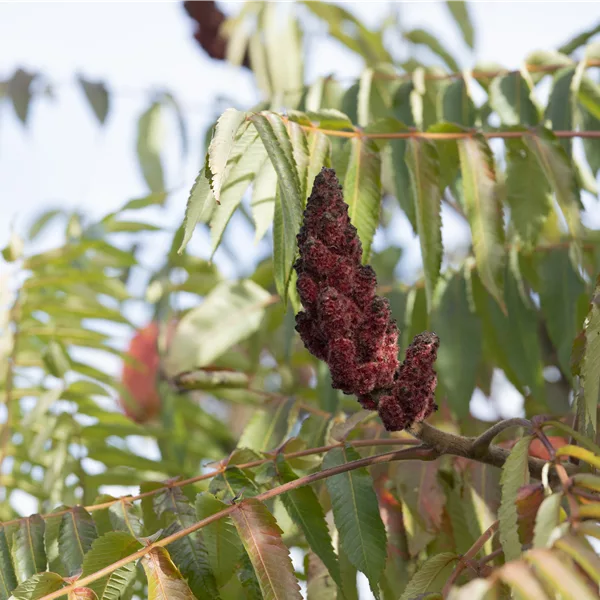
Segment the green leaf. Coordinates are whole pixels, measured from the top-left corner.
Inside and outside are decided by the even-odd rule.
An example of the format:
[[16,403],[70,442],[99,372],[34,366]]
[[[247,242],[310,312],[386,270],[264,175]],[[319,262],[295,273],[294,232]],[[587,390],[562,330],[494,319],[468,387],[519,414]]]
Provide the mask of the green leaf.
[[[334,552],[323,510],[315,493],[311,487],[305,486],[289,491],[281,496],[282,502],[293,521],[298,525],[304,534],[306,540],[312,550],[316,554],[326,567],[332,578],[338,586],[343,587],[337,558]],[[280,481],[283,484],[296,480],[297,476],[281,454],[277,456],[276,466]]]
[[[218,585],[221,587],[227,583],[237,568],[244,550],[236,531],[229,517],[224,517],[202,528],[204,540],[210,563]],[[197,495],[195,504],[197,519],[202,520],[225,509],[227,505],[208,492],[202,492]]]
[[44,572],[35,574],[25,581],[20,584],[14,591],[11,598],[15,600],[37,600],[45,596],[62,588],[65,583],[62,576],[56,573],[50,572]]
[[504,251],[504,231],[502,207],[498,194],[492,153],[486,141],[480,138],[465,138],[458,141],[460,161],[462,171],[463,189],[467,215],[471,228],[475,258],[482,282],[501,307],[505,306],[502,296],[505,249]]
[[[583,142],[587,161],[595,176],[597,176],[598,171],[600,170],[600,146],[596,139],[584,139]],[[580,106],[581,114],[581,129],[587,131],[600,131],[600,119],[596,117],[584,108]]]
[[405,158],[407,150],[408,141],[403,139],[397,139],[389,141],[389,148],[391,167],[394,177],[394,181],[395,187],[394,192],[400,206],[410,223],[415,233],[417,232],[417,227],[415,203],[412,196],[410,173],[406,164]]
[[449,575],[454,564],[459,558],[455,553],[444,552],[433,556],[427,560],[415,574],[405,589],[399,600],[412,600],[419,597],[420,594],[440,591]]
[[[464,76],[455,80],[444,89],[442,103],[443,120],[466,127],[474,127],[476,116],[476,108],[471,98],[468,84]],[[463,3],[454,1],[446,4],[461,4]]]
[[469,13],[469,6],[466,2],[458,0],[448,0],[445,4],[461,31],[465,42],[472,50],[474,47],[474,30],[471,16]]
[[[335,524],[339,532],[342,546],[352,564],[366,575],[373,591],[377,590],[378,582],[385,566],[386,558],[386,532],[379,513],[379,507],[371,476],[365,468],[350,471],[329,477],[326,481],[331,500]],[[323,469],[333,468],[361,458],[354,448],[347,446],[330,450],[323,460]]]
[[[554,83],[545,113],[545,118],[551,121],[553,130],[560,130],[567,131],[573,129],[574,98],[572,89],[574,76],[576,71],[572,66],[567,68],[561,69],[554,74]],[[569,156],[571,153],[572,141],[567,138],[558,140]]]
[[85,555],[90,549],[94,541],[97,537],[97,532],[96,527],[91,515],[82,506],[75,506],[68,512],[63,515],[61,521],[58,540],[60,556],[70,576],[76,574],[81,567]]
[[44,540],[45,524],[43,519],[38,513],[20,521],[17,531],[13,534],[12,547],[12,556],[18,580],[22,582],[29,578],[36,573],[46,570],[47,559],[45,551]]
[[512,72],[505,75],[498,76],[491,82],[489,93],[489,101],[491,106],[498,114],[504,125],[519,125],[533,126],[539,124],[539,117],[538,110],[532,100],[532,89],[529,80],[520,72]]
[[171,559],[167,550],[158,546],[142,557],[142,563],[148,582],[148,600],[195,600],[195,597],[190,588]]
[[586,31],[579,34],[558,48],[558,52],[565,54],[570,54],[583,45],[587,43],[587,41],[595,35],[600,32],[600,25],[597,25],[592,28]]
[[576,396],[578,420],[578,430],[593,439],[597,428],[597,407],[600,396],[600,306],[598,301],[600,297],[600,277],[599,276],[584,324],[583,330],[579,335],[573,348],[573,374],[580,376],[580,387]]
[[511,223],[524,241],[529,244],[534,245],[551,209],[551,189],[547,179],[535,155],[522,139],[506,139],[505,143],[507,150],[506,159],[507,163],[506,176],[506,199],[510,209]]
[[31,225],[28,232],[27,237],[31,242],[38,237],[41,232],[45,230],[48,225],[58,217],[65,215],[61,209],[50,209],[41,213]]
[[302,209],[304,202],[300,194],[301,188],[291,142],[285,126],[279,116],[273,115],[253,114],[251,119],[261,138],[278,176],[278,191],[275,208],[274,247],[275,278],[278,292],[285,301],[293,264],[296,254],[296,236],[300,228],[302,213]]
[[[90,550],[84,557],[82,568],[82,577],[92,574],[137,551],[141,548],[140,542],[130,535],[124,532],[109,532],[94,541]],[[119,600],[126,589],[133,581],[136,575],[135,563],[131,562],[117,569],[108,575],[93,582],[88,585],[97,595],[99,600]]]
[[239,282],[224,282],[216,286],[212,292],[204,298],[204,302],[187,313],[179,323],[166,358],[165,370],[171,377],[209,364],[238,342],[246,338],[258,329],[264,314],[266,306],[272,301],[268,292],[250,280],[244,280]]
[[349,207],[349,215],[352,223],[357,229],[363,250],[362,263],[368,263],[372,243],[379,221],[381,197],[381,161],[379,153],[374,143],[361,137],[355,137],[350,142],[350,158],[344,180],[344,199]]
[[456,61],[436,37],[430,33],[422,29],[414,29],[403,33],[404,38],[413,44],[426,46],[435,54],[441,58],[452,72],[458,72],[460,69]]
[[288,434],[291,424],[295,419],[297,411],[294,410],[295,400],[291,398],[285,401],[275,401],[267,409],[256,409],[245,428],[238,443],[238,447],[251,449],[260,452],[271,451],[278,447]]
[[206,177],[204,169],[202,169],[196,179],[194,184],[191,189],[187,203],[183,225],[184,231],[183,239],[177,253],[181,254],[189,242],[196,226],[200,222],[207,222],[213,212],[216,205],[208,179]]
[[596,119],[600,119],[600,86],[584,74],[581,79],[578,91],[578,99],[582,106]]
[[525,436],[516,443],[502,469],[501,482],[502,496],[500,508],[498,512],[499,524],[499,535],[506,561],[515,560],[521,556],[522,550],[518,532],[517,522],[518,518],[516,500],[519,488],[529,482],[528,453],[529,446],[532,440],[532,436]]
[[0,600],[8,600],[12,592],[18,585],[7,540],[4,526],[0,525]]
[[564,150],[552,132],[543,128],[538,128],[536,134],[523,136],[525,143],[534,154],[552,187],[557,201],[573,238],[578,240],[581,236],[581,224],[579,210],[580,202],[575,175],[568,158]]
[[277,189],[277,174],[270,160],[264,162],[257,174],[254,183],[252,192],[251,207],[253,217],[255,224],[255,242],[258,243],[264,236],[273,221]]
[[[208,553],[203,540],[202,532],[194,532],[168,545],[168,551],[187,580],[191,589],[197,597],[207,597],[214,598],[218,597],[216,581],[210,565]],[[196,511],[180,488],[168,487],[154,497],[155,510],[160,519],[166,513],[169,526],[164,533],[164,537],[191,526],[196,522]]]
[[79,75],[77,79],[94,113],[100,124],[104,124],[109,110],[109,97],[107,89],[103,82],[93,82],[80,75]]
[[540,284],[538,290],[540,297],[541,308],[551,340],[556,348],[561,369],[566,374],[570,374],[570,359],[573,342],[581,326],[577,319],[577,309],[581,296],[585,291],[585,286],[579,275],[574,269],[566,251],[560,249],[539,254],[537,270]]
[[440,270],[443,253],[441,231],[441,200],[439,160],[435,146],[429,141],[413,138],[408,141],[406,160],[411,180],[411,188],[414,201],[418,234],[420,241],[425,279],[425,286],[428,310],[432,309],[433,294]]
[[137,153],[140,166],[144,178],[149,188],[153,192],[162,192],[165,190],[164,175],[160,156],[160,152],[163,140],[162,123],[162,109],[160,103],[154,102],[147,111],[142,114],[138,123],[137,148]]
[[447,394],[448,403],[458,418],[468,417],[470,400],[476,385],[476,378],[482,350],[482,333],[480,318],[470,310],[464,278],[460,274],[455,274],[447,281],[442,284],[436,294],[439,298],[432,313],[432,329],[439,335],[440,343],[436,367],[443,389]]
[[208,151],[208,165],[211,174],[210,179],[211,187],[217,203],[220,201],[221,189],[226,177],[226,167],[234,149],[234,144],[238,131],[246,119],[246,113],[237,110],[233,108],[229,108],[220,116],[215,127]]
[[27,122],[32,94],[31,85],[38,74],[27,72],[19,67],[14,73],[10,80],[7,81],[7,91],[12,103],[15,113],[24,126]]
[[306,171],[306,183],[303,201],[312,189],[313,184],[316,177],[324,166],[329,166],[331,153],[331,143],[330,138],[320,132],[317,131],[309,133],[307,137],[308,159],[308,163]]
[[113,529],[120,531],[124,531],[135,537],[143,536],[144,531],[141,514],[138,506],[129,501],[124,497],[120,497],[108,510],[108,516]]
[[250,497],[257,495],[259,491],[256,485],[241,469],[236,466],[228,466],[224,472],[213,478],[209,487],[209,492],[214,495],[220,500],[225,501],[230,501],[237,496]]
[[214,211],[210,222],[211,230],[212,250],[213,256],[219,245],[226,227],[235,211],[240,204],[244,194],[264,163],[268,162],[266,152],[262,141],[253,129],[249,127],[234,148],[234,153],[227,167],[227,173],[221,189],[220,204]]
[[288,550],[281,538],[281,531],[272,515],[262,503],[253,499],[247,499],[237,505],[231,516],[239,535],[251,561],[260,585],[264,600],[284,600],[301,599],[300,589],[296,580]]

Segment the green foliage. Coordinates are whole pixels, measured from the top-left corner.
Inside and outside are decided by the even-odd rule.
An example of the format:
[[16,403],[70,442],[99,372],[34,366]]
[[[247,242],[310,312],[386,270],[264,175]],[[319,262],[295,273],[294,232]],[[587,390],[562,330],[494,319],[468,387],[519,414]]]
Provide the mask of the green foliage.
[[[162,128],[175,121],[183,159],[188,152],[187,113],[168,91],[152,95],[138,121],[136,156],[148,193],[95,220],[56,207],[40,212],[23,233],[15,229],[2,252],[11,282],[0,287],[0,456],[0,599],[60,597],[114,600],[136,598],[300,598],[299,581],[305,581],[309,600],[355,600],[357,572],[365,574],[374,596],[386,599],[497,598],[511,592],[522,598],[596,597],[600,565],[589,538],[600,539],[597,424],[600,372],[600,236],[584,213],[582,190],[596,194],[593,178],[600,168],[600,143],[595,136],[573,145],[579,132],[600,133],[600,88],[591,69],[600,60],[595,26],[555,51],[538,51],[526,58],[520,71],[481,66],[467,73],[443,40],[422,28],[401,32],[408,50],[421,49],[445,68],[412,59],[404,62],[382,40],[398,24],[392,19],[370,30],[345,7],[316,1],[288,5],[248,2],[223,27],[230,62],[240,65],[247,57],[264,101],[258,106],[224,110],[209,133],[203,163],[191,188],[181,228],[166,233],[161,210],[171,192]],[[439,335],[437,403],[441,409],[429,420],[445,443],[431,449],[418,425],[409,432],[388,434],[376,416],[332,388],[327,366],[307,354],[294,330],[294,313],[300,309],[293,271],[302,212],[321,167],[334,167],[363,247],[363,261],[376,268],[380,295],[388,297],[401,331],[400,360],[413,336],[429,328]],[[532,431],[508,451],[495,445],[490,460],[469,445],[489,426],[469,412],[474,391],[502,414],[505,406],[491,390],[492,374],[499,369],[521,394]],[[338,81],[335,75],[304,81],[304,28],[317,21],[366,66],[355,82]],[[26,124],[42,75],[18,69],[0,88],[20,121]],[[81,95],[101,127],[116,109],[110,85],[78,76]],[[235,228],[246,228],[260,244],[261,260],[252,271],[227,278],[217,265],[225,254],[236,268],[245,251]],[[408,274],[404,240],[394,238],[398,218],[406,218],[418,238],[423,265]],[[534,543],[523,547],[521,504],[530,473],[548,479],[526,516]],[[467,3],[447,2],[448,13],[471,50],[476,38]],[[451,209],[471,238],[455,248],[446,243],[445,209]],[[203,236],[215,264],[195,255],[188,244],[194,235]],[[167,238],[160,264],[148,264],[145,249]],[[529,455],[537,443],[551,453],[545,469]],[[155,321],[157,334],[143,342],[143,319]],[[26,516],[19,500],[24,494],[40,514]],[[51,230],[59,241],[47,250],[40,242]],[[304,555],[304,567],[290,560],[291,547]],[[550,87],[545,106],[537,100],[543,85]],[[426,446],[414,449],[416,435]],[[128,350],[123,341],[137,334]]]

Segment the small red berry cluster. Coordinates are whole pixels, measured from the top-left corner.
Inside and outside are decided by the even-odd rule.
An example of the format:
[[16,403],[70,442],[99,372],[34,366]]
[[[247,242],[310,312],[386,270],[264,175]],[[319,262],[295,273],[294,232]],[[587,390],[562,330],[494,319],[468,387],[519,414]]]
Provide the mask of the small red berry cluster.
[[294,266],[298,274],[297,289],[304,309],[296,317],[296,327],[308,351],[329,365],[333,387],[347,394],[356,394],[363,408],[378,411],[387,430],[398,431],[426,418],[436,409],[434,395],[437,379],[433,368],[439,344],[437,336],[431,333],[419,334],[409,347],[402,365],[398,361],[398,330],[387,300],[376,295],[376,277],[372,268],[361,264],[362,248],[356,229],[350,222],[341,187],[333,169],[324,168],[316,178],[304,215],[303,224],[297,237],[300,256]]

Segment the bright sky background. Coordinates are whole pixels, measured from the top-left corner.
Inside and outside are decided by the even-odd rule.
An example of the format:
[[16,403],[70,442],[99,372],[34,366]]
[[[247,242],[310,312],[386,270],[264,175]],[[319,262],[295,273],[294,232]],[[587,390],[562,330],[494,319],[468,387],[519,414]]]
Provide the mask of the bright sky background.
[[[193,38],[193,27],[180,2],[146,3],[72,2],[1,2],[0,7],[0,79],[8,79],[17,67],[41,72],[55,88],[55,99],[34,98],[27,129],[18,122],[8,101],[0,103],[0,248],[5,245],[11,225],[24,232],[37,213],[51,206],[76,208],[98,217],[132,198],[147,195],[135,155],[137,117],[151,104],[151,90],[168,88],[184,106],[190,138],[191,153],[183,166],[179,160],[176,124],[170,120],[165,149],[168,187],[177,187],[165,210],[153,212],[155,221],[176,228],[183,218],[186,198],[203,158],[204,133],[208,124],[228,106],[247,108],[258,99],[250,72],[207,59]],[[352,2],[345,5],[373,27],[395,10],[405,28],[424,27],[439,35],[466,68],[487,60],[515,69],[532,50],[554,48],[600,20],[600,3],[570,2],[479,2],[471,5],[476,31],[476,53],[470,56],[462,42],[443,2]],[[324,29],[313,21],[306,61],[308,82],[332,72],[343,78],[359,75],[362,62],[335,42],[316,39]],[[78,72],[106,82],[111,92],[112,109],[103,128],[98,125],[73,77]],[[256,255],[251,234],[239,226],[236,241],[243,249],[240,265],[232,265],[221,251],[216,262],[229,274],[248,272]],[[401,223],[394,240],[406,248],[406,259],[413,267],[419,263],[418,245],[407,227]],[[520,407],[519,398],[501,385],[504,416]],[[457,224],[446,214],[445,242],[462,237]],[[207,257],[208,242],[197,233],[191,247]],[[165,249],[156,244],[142,260],[151,265]],[[472,406],[479,416],[493,417],[482,401],[475,400]],[[50,234],[43,242],[44,247],[59,243],[58,234]],[[227,13],[239,11],[239,3],[221,3]],[[0,258],[0,272],[7,270]]]

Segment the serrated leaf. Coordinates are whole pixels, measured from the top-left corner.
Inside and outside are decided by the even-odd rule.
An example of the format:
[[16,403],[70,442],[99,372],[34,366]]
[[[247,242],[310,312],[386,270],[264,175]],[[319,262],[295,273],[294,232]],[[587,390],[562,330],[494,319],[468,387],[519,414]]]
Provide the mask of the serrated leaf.
[[430,49],[435,54],[441,58],[452,72],[461,71],[456,61],[448,51],[436,37],[430,33],[422,29],[414,29],[403,33],[403,37],[410,42],[417,45],[423,45]]
[[277,174],[270,160],[266,160],[263,164],[257,174],[254,182],[251,201],[251,208],[253,217],[255,224],[255,242],[261,241],[269,227],[273,221],[277,189]]
[[578,417],[578,430],[587,435],[597,430],[597,406],[600,395],[600,308],[599,304],[600,292],[600,278],[596,281],[596,286],[582,332],[578,335],[579,346],[578,351],[573,350],[573,374],[580,376],[581,386],[576,398]]
[[124,497],[120,497],[108,510],[108,516],[113,529],[120,531],[124,531],[135,537],[141,537],[144,533],[142,519],[138,506],[129,501]]
[[105,82],[93,82],[84,77],[79,75],[77,79],[94,113],[100,124],[104,124],[109,110],[109,98],[108,91],[104,83]]
[[432,309],[433,294],[440,270],[443,250],[441,232],[441,198],[439,160],[435,146],[430,142],[413,138],[408,141],[406,158],[411,180],[411,188],[415,207],[417,230],[419,237],[425,277],[425,285],[428,311]]
[[306,198],[313,186],[314,180],[324,166],[329,166],[331,153],[331,141],[328,137],[320,132],[317,131],[308,133],[307,139],[308,161],[306,172],[306,181],[305,192],[303,200]]
[[247,499],[237,505],[231,516],[257,576],[263,596],[265,600],[301,599],[298,583],[295,577],[289,553],[281,538],[281,531],[274,518],[264,505],[255,499]]
[[36,573],[45,571],[47,562],[44,543],[45,524],[43,518],[38,514],[31,516],[20,521],[17,531],[14,533],[12,543],[12,556],[17,578],[21,583]]
[[563,149],[552,132],[543,128],[538,128],[536,134],[523,136],[525,143],[535,155],[554,192],[556,199],[566,221],[568,227],[574,239],[579,239],[581,234],[581,224],[579,210],[580,203],[575,174]]
[[[473,127],[475,122],[476,114],[476,108],[470,96],[470,91],[464,76],[459,78],[450,84],[444,89],[442,103],[442,114],[444,120],[453,123],[466,127]],[[454,1],[446,4],[461,4],[463,3]]]
[[453,0],[445,3],[455,21],[462,33],[465,42],[472,50],[474,47],[474,30],[471,17],[469,13],[469,6],[465,1]]
[[504,235],[502,207],[498,194],[492,153],[487,143],[482,138],[466,138],[459,140],[458,145],[462,174],[464,198],[468,220],[471,228],[475,258],[482,282],[501,307],[505,306],[502,296],[505,249],[504,251]]
[[[210,563],[218,585],[221,587],[227,583],[239,565],[244,550],[238,535],[229,517],[224,517],[202,528],[204,540]],[[208,492],[202,492],[196,496],[196,516],[200,521],[226,508],[227,505]]]
[[[109,565],[132,554],[141,548],[140,542],[130,535],[124,532],[109,532],[94,541],[90,550],[84,557],[82,568],[82,577],[92,574]],[[108,575],[90,583],[88,587],[94,591],[100,600],[119,600],[126,589],[134,579],[136,574],[135,563],[131,562],[117,569]]]
[[53,572],[44,572],[35,574],[25,581],[20,584],[13,592],[11,599],[18,600],[37,600],[47,595],[60,589],[65,583],[62,576]]
[[[214,598],[218,597],[216,582],[209,561],[208,553],[203,541],[202,532],[194,532],[168,545],[168,551],[187,580],[191,589],[197,597],[207,597]],[[154,497],[154,508],[159,518],[166,514],[169,526],[164,533],[164,537],[191,526],[196,522],[196,511],[179,487],[168,487]]]
[[164,174],[160,154],[163,141],[162,122],[162,109],[160,103],[154,102],[141,116],[138,122],[137,149],[137,153],[140,166],[144,178],[150,190],[157,193],[165,191]]
[[250,497],[257,495],[259,491],[256,485],[241,469],[236,466],[228,466],[224,472],[213,478],[209,487],[209,492],[213,494],[221,501],[230,501],[237,496]]
[[10,551],[7,540],[4,526],[0,525],[0,600],[7,600],[10,596],[12,591],[16,588],[18,584],[13,565]]
[[68,600],[98,600],[96,593],[90,588],[86,587],[76,587],[69,593]]
[[70,576],[76,574],[81,567],[85,555],[90,549],[94,541],[97,537],[97,532],[96,527],[91,515],[82,506],[75,506],[68,512],[63,515],[61,521],[58,540],[60,556]]
[[[331,500],[335,524],[339,532],[342,546],[352,564],[367,576],[372,590],[375,592],[386,561],[386,532],[379,513],[379,507],[371,476],[366,469],[357,469],[329,477],[326,481]],[[352,448],[347,446],[330,450],[323,459],[323,469],[332,468],[360,458],[359,454]]]
[[475,387],[478,367],[480,362],[482,346],[482,332],[480,318],[470,310],[464,278],[459,274],[454,274],[449,281],[445,282],[436,293],[439,297],[432,315],[432,328],[440,338],[440,346],[436,363],[436,367],[442,387],[447,394],[448,403],[458,418],[465,418],[469,413],[469,403]]
[[233,151],[237,132],[245,121],[246,117],[246,113],[229,107],[218,119],[208,150],[208,165],[210,169],[211,176],[210,180],[213,193],[218,203],[220,201],[221,189],[225,179],[226,167]]
[[250,280],[244,280],[239,282],[224,282],[216,286],[212,292],[205,297],[204,302],[187,313],[179,322],[165,361],[165,370],[171,377],[209,364],[238,342],[244,339],[258,329],[266,308],[271,298],[268,292]]
[[491,106],[498,114],[504,125],[520,125],[533,126],[539,123],[539,116],[538,111],[531,98],[532,92],[530,84],[521,72],[513,72],[498,76],[491,82],[489,93],[489,101]]
[[225,230],[234,212],[241,203],[244,194],[267,159],[267,155],[262,141],[253,129],[249,127],[234,147],[233,153],[227,166],[227,172],[221,188],[220,203],[215,209],[212,215],[210,224],[211,230],[212,252],[214,254],[221,242]]
[[298,412],[294,410],[295,400],[291,398],[285,401],[275,401],[268,407],[264,409],[256,409],[245,428],[238,443],[238,447],[242,448],[246,448],[260,452],[264,452],[273,450],[284,440],[288,433],[293,419],[291,418]]
[[519,559],[522,551],[518,531],[517,522],[518,518],[516,500],[519,488],[529,482],[528,453],[529,445],[532,440],[532,436],[525,436],[519,440],[512,450],[502,469],[501,482],[502,498],[498,513],[499,523],[499,535],[504,554],[507,561]]
[[511,222],[524,242],[534,245],[551,208],[551,189],[547,179],[535,155],[522,139],[506,139],[505,143],[507,150],[506,159],[507,163],[506,174],[506,199],[510,208]]
[[[342,588],[342,583],[337,558],[334,552],[323,510],[315,493],[308,485],[288,492],[282,495],[281,499],[286,510],[292,519],[300,528],[304,534],[306,540],[312,550],[316,554],[326,567],[332,578],[338,586]],[[280,482],[284,484],[296,480],[297,476],[281,454],[277,456],[276,466]]]
[[300,194],[301,188],[290,139],[285,126],[279,116],[271,114],[269,118],[261,114],[255,114],[250,118],[261,138],[278,176],[278,191],[275,207],[274,248],[275,278],[278,292],[285,302],[293,263],[296,253],[296,236],[300,228],[302,214],[303,200]]
[[579,275],[575,271],[567,253],[564,249],[540,253],[538,258],[539,290],[541,309],[544,316],[550,337],[557,350],[561,369],[565,373],[570,373],[570,359],[573,342],[582,324],[577,322],[577,307],[581,296],[585,291],[585,286]]
[[362,263],[368,263],[372,243],[379,221],[381,197],[381,161],[379,153],[374,143],[361,137],[355,137],[350,142],[350,157],[344,180],[344,201],[349,205],[349,215],[352,223],[357,229],[363,250]]
[[[561,69],[554,74],[554,83],[545,113],[545,118],[551,121],[553,130],[561,130],[565,131],[573,129],[574,98],[572,87],[576,69],[572,67]],[[569,156],[571,153],[572,140],[567,138],[558,140]]]
[[194,184],[191,189],[187,204],[183,223],[184,233],[183,239],[178,251],[180,255],[189,242],[196,226],[199,222],[207,222],[212,214],[216,205],[216,203],[208,180],[203,169],[202,169],[196,179]]
[[405,589],[399,600],[411,600],[423,593],[441,591],[453,565],[459,558],[456,554],[447,552],[435,555],[428,559],[415,574]]
[[165,548],[159,547],[153,549],[142,558],[142,563],[148,582],[148,600],[195,600],[195,597],[190,588],[171,559],[168,552]]

